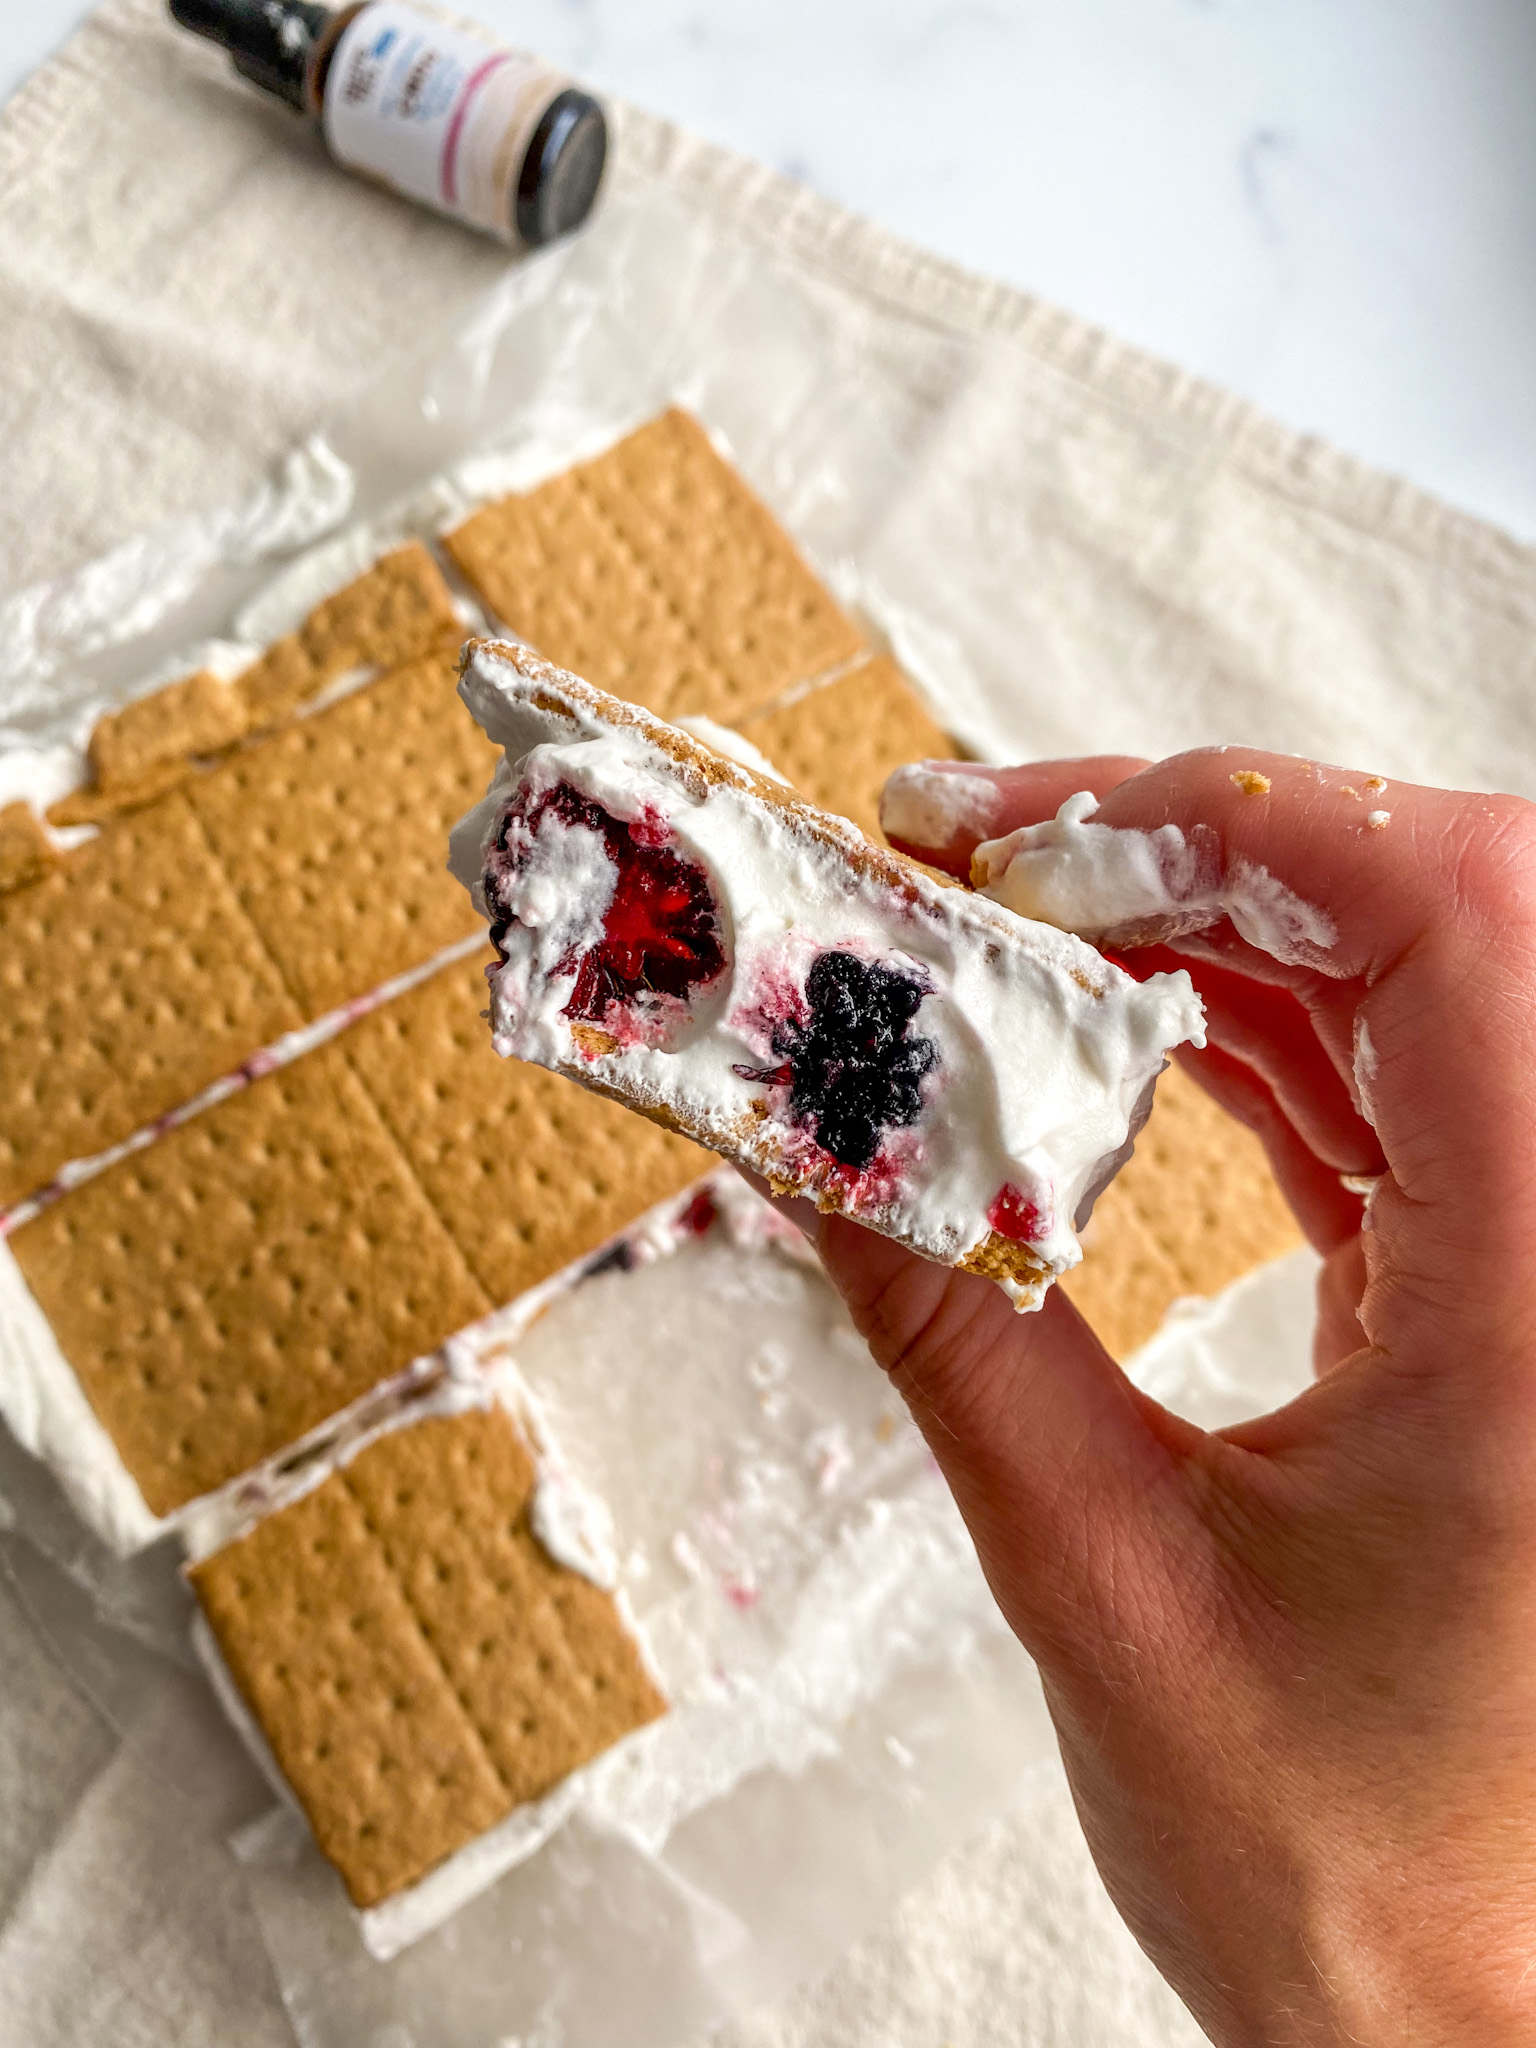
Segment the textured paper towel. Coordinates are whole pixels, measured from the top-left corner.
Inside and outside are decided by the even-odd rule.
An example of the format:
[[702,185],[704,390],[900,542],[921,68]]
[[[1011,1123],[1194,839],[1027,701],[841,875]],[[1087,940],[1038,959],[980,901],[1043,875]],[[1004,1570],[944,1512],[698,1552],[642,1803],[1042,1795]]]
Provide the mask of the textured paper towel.
[[[1388,773],[1536,791],[1536,574],[1528,550],[1019,295],[952,270],[757,169],[638,114],[622,118],[616,190],[659,185],[739,233],[738,270],[769,249],[819,279],[826,346],[856,361],[889,431],[867,460],[891,465],[880,522],[860,538],[858,592],[896,628],[901,650],[969,693],[996,751],[1169,747],[1232,736],[1329,755]],[[218,57],[163,27],[153,0],[116,0],[0,115],[0,315],[8,340],[0,412],[11,485],[0,511],[0,586],[10,592],[81,563],[161,520],[236,502],[369,372],[411,355],[425,326],[500,277],[505,255],[331,169],[282,112],[230,82]],[[0,2003],[41,2047],[97,2034],[104,2013],[120,2042],[281,2041],[284,2023],[233,1873],[146,1786],[136,1752],[93,1725],[6,1614],[0,1674],[0,1808],[26,1817],[0,1868]],[[821,1985],[733,2030],[743,2048],[984,2041],[1176,2044],[1197,2038],[1096,1891],[1059,1778],[940,1871]],[[783,474],[754,471],[750,390],[730,427],[749,474],[812,549],[836,554],[837,514]],[[808,399],[803,421],[773,421],[769,443],[790,450],[825,429]],[[932,558],[935,522],[951,536],[941,576]],[[79,1971],[81,1928],[88,1929],[93,1969]]]

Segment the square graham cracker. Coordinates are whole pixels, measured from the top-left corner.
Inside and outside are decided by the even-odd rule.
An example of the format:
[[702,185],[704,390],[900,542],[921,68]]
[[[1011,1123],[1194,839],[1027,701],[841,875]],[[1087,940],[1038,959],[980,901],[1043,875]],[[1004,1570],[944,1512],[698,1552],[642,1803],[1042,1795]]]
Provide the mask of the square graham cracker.
[[457,646],[465,631],[437,563],[420,542],[410,542],[387,553],[344,588],[318,605],[297,630],[277,641],[236,680],[253,728],[267,727],[286,719],[299,705],[348,672],[365,667],[395,669],[441,647]]
[[528,492],[480,509],[444,538],[445,549],[492,612],[547,658],[666,718],[701,714],[727,723],[858,653],[860,636],[773,518],[688,414],[673,408],[609,449]]
[[257,933],[242,909],[186,797],[178,792],[151,811],[118,820],[38,882],[0,897],[0,1201],[15,1202],[47,1183],[66,1161],[110,1147],[239,1065],[251,1052],[303,1021]]
[[345,1051],[482,1286],[497,1304],[509,1300],[591,1252],[649,1208],[679,1192],[718,1163],[711,1153],[552,1072],[494,1054],[482,1015],[488,999],[482,962],[471,960],[446,970],[364,1019],[345,1035]]
[[1115,1357],[1124,1360],[1155,1334],[1175,1299],[1213,1295],[1254,1268],[1301,1245],[1302,1235],[1275,1181],[1261,1143],[1175,1064],[1158,1081],[1154,1108],[1131,1159],[1099,1199],[1083,1239],[1084,1262],[1058,1282]]
[[336,1041],[224,1100],[56,1200],[10,1237],[10,1247],[87,1397],[153,1512],[164,1516],[277,1452],[493,1306],[413,1177]]
[[448,1856],[666,1709],[610,1596],[549,1558],[528,1526],[537,1469],[510,1416],[496,1409],[418,1422],[377,1439],[310,1493],[190,1570],[190,1577],[226,1664],[356,1907],[367,1908],[416,1882]]
[[955,744],[933,720],[891,657],[880,655],[787,705],[768,708],[739,721],[739,728],[810,802],[851,820],[871,839],[884,844],[879,825],[879,796],[887,778],[897,767],[912,761],[955,757]]
[[323,1014],[473,933],[481,922],[467,895],[446,869],[446,847],[451,825],[483,795],[499,755],[456,696],[457,656],[439,651],[404,666],[195,779],[187,793],[232,886],[306,1017]]
[[57,855],[29,805],[22,800],[0,807],[0,894],[42,879],[57,863]]

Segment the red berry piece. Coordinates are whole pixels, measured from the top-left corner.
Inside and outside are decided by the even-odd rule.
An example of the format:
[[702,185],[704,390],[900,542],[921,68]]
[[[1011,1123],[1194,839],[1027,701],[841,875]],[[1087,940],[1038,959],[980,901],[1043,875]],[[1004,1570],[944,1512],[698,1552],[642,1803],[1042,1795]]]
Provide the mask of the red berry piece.
[[[486,898],[494,906],[504,906],[505,895],[497,880],[508,864],[517,865],[516,847],[531,845],[540,819],[550,811],[599,835],[616,870],[614,894],[606,912],[602,939],[581,956],[560,962],[560,972],[576,971],[576,984],[563,1012],[567,1017],[601,1023],[612,1004],[641,1008],[657,996],[686,1001],[694,989],[715,978],[725,967],[725,954],[712,891],[705,870],[665,844],[665,822],[652,813],[631,822],[621,821],[568,785],[558,784],[526,806],[514,806],[504,820],[486,867]],[[512,918],[503,908],[490,931],[502,959]]]
[[1049,1236],[1053,1225],[1052,1211],[1048,1203],[1042,1206],[1010,1182],[1003,1185],[987,1212],[987,1221],[993,1230],[1007,1239],[1018,1242],[1039,1242]]

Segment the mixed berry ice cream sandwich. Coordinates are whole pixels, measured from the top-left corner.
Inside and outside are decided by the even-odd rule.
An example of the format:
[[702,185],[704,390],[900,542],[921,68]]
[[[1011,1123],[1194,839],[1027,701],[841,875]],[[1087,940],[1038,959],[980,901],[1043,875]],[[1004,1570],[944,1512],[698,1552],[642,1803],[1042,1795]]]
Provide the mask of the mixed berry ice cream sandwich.
[[504,755],[486,797],[454,831],[452,864],[488,919],[498,959],[488,970],[495,1050],[563,1072],[756,1171],[779,1193],[806,1195],[936,1260],[996,1279],[1023,1309],[1081,1257],[1074,1231],[1128,1152],[1172,1046],[1203,1041],[1202,1006],[1182,971],[1138,982],[1083,942],[952,884],[800,799],[787,785],[512,645],[478,640],[466,652],[460,695]]

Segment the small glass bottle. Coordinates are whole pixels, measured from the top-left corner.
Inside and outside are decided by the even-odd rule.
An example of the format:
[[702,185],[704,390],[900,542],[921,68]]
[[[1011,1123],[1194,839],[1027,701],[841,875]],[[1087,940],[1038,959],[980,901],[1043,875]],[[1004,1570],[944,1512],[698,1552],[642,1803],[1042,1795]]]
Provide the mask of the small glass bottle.
[[503,241],[540,247],[579,226],[593,206],[606,159],[607,125],[599,102],[542,62],[404,0],[370,0],[338,8],[310,0],[168,0],[175,21],[226,48],[241,75],[319,123],[330,152],[340,163]]

